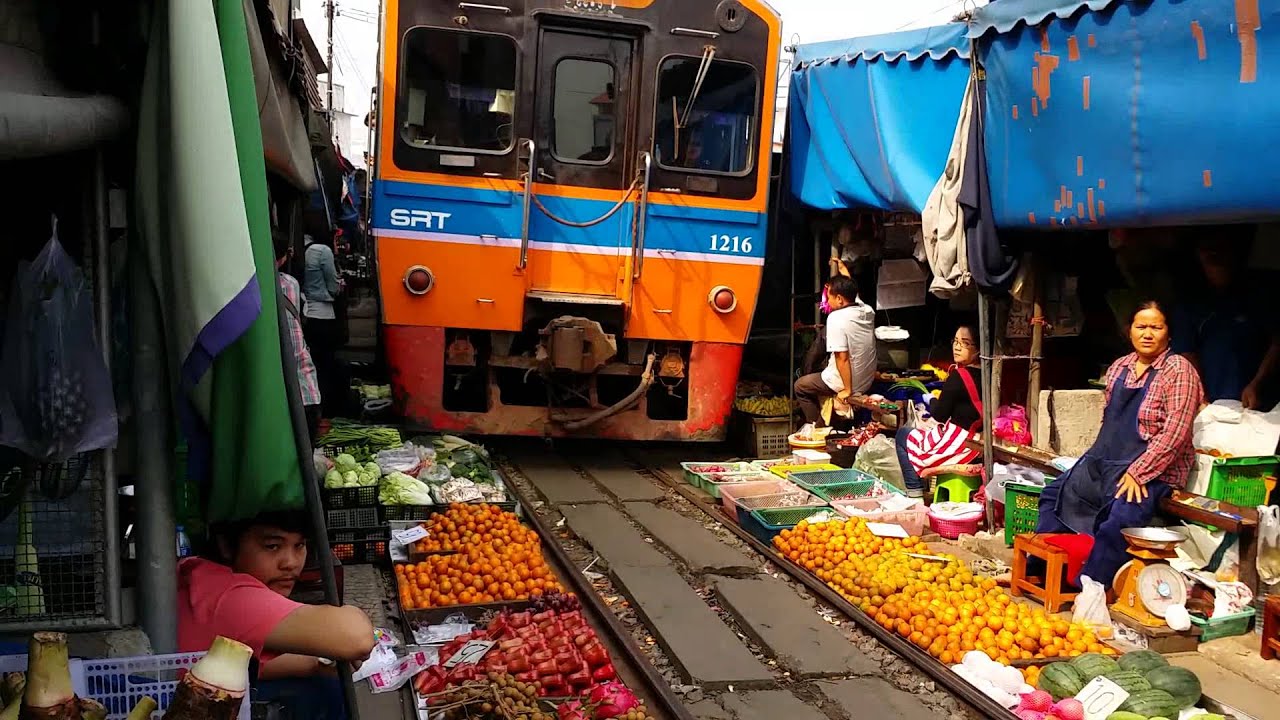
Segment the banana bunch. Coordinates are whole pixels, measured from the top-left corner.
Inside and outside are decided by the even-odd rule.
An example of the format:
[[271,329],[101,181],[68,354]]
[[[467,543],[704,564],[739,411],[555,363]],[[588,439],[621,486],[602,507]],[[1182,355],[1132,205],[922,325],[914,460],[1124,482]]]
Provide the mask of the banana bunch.
[[735,409],[749,414],[766,417],[776,417],[790,415],[793,409],[790,400],[784,397],[751,397],[737,399],[734,404]]

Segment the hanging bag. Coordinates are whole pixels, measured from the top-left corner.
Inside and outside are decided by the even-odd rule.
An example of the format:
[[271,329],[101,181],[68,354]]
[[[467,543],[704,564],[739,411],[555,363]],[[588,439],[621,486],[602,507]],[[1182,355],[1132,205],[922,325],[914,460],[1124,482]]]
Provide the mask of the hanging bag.
[[1280,506],[1258,506],[1259,525],[1258,532],[1258,548],[1256,560],[1256,566],[1259,578],[1264,584],[1269,585],[1280,582]]
[[85,452],[116,446],[117,418],[110,375],[96,337],[93,298],[84,276],[58,241],[56,217],[51,238],[33,262],[19,264],[10,298],[0,366],[4,376],[0,391],[0,443],[17,449],[43,463],[62,462]]

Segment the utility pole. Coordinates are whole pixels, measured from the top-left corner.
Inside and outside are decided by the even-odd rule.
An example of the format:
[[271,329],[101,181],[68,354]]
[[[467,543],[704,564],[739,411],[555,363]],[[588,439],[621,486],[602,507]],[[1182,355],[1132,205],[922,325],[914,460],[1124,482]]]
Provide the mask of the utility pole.
[[329,120],[331,124],[334,118],[334,84],[335,80],[334,57],[334,32],[335,4],[334,0],[326,0],[327,30],[327,40],[328,44],[327,53],[328,76],[326,106]]

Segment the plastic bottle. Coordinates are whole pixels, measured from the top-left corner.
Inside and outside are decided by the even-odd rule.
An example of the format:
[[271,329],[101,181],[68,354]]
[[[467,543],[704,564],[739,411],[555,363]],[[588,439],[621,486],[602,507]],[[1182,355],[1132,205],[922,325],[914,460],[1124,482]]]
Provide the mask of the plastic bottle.
[[178,525],[176,529],[177,555],[180,558],[190,557],[193,554],[189,539],[182,525]]

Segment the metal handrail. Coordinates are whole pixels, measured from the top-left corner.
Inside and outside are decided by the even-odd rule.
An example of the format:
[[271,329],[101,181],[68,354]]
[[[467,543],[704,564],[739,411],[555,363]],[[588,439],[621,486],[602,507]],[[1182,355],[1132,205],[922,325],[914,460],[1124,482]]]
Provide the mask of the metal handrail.
[[527,265],[527,259],[530,239],[529,232],[532,192],[536,161],[536,144],[534,140],[526,138],[525,143],[529,151],[528,166],[528,171],[525,177],[525,183],[523,199],[521,246],[518,268],[523,270]]
[[652,154],[648,151],[643,151],[640,156],[644,167],[641,187],[636,230],[636,259],[633,280],[638,280],[641,276],[643,266],[645,247],[646,228],[648,197],[652,165]]

